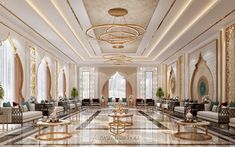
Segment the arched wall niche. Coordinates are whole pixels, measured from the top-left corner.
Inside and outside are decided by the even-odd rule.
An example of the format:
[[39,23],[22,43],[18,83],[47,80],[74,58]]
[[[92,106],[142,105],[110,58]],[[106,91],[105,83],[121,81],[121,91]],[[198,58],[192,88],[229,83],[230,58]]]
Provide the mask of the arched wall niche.
[[174,71],[172,67],[171,68],[169,76],[168,87],[168,92],[171,99],[173,97],[176,96],[176,89],[177,91],[176,86],[176,76]]
[[212,100],[213,98],[214,91],[213,78],[211,72],[206,62],[203,58],[200,52],[198,60],[195,66],[195,69],[194,69],[191,81],[191,88],[190,86],[191,91],[191,95],[190,99],[193,100],[197,100],[198,102],[202,102],[202,97],[206,95],[209,95]]

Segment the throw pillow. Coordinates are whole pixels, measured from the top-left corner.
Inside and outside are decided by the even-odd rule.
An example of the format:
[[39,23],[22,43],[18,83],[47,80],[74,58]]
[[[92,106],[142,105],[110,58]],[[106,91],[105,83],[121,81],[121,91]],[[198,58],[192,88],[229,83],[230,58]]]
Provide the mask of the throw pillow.
[[229,107],[235,107],[235,102],[233,101],[231,101],[229,105]]
[[4,102],[3,105],[3,107],[11,107],[11,103],[9,102]]
[[217,105],[213,105],[212,112],[217,112],[217,108],[218,106]]
[[218,106],[219,104],[218,100],[217,102],[215,102],[211,101],[210,108],[209,106],[209,111],[212,111],[213,106],[216,105]]
[[22,105],[23,111],[23,112],[27,112],[28,110],[27,105]]
[[30,106],[29,102],[25,101],[27,102],[22,102],[22,105],[26,105],[29,112],[30,110]]
[[127,102],[126,98],[122,98],[122,102]]
[[112,102],[112,98],[108,98],[108,102]]
[[13,101],[13,105],[14,107],[20,105],[18,103],[14,102]]

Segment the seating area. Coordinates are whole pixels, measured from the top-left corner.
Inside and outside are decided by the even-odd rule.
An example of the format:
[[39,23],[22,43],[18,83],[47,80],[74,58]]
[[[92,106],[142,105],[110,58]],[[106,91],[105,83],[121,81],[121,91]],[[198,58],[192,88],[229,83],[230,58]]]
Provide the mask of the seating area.
[[235,146],[235,5],[235,0],[42,0],[0,0],[0,145],[5,146],[17,147],[38,146],[59,146],[90,146],[94,147],[131,146],[182,147],[191,146],[195,147],[210,146]]

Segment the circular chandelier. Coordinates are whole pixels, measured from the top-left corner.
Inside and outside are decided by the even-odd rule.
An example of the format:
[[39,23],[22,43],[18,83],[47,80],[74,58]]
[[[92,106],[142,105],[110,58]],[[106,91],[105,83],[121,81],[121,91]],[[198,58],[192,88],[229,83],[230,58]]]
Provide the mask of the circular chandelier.
[[134,58],[130,57],[129,57],[125,55],[121,54],[107,54],[109,55],[105,55],[102,57],[106,60],[103,62],[108,63],[109,63],[117,65],[132,63],[132,59]]
[[[140,36],[144,34],[145,30],[145,28],[141,26],[134,24],[128,24],[126,21],[124,16],[128,14],[128,12],[126,9],[122,8],[113,8],[108,11],[109,15],[112,15],[110,16],[114,17],[113,22],[112,24],[104,24],[92,26],[91,28],[87,29],[86,34],[88,36],[91,38],[92,38],[96,39],[100,41],[104,41],[111,44],[118,44],[118,45],[127,43],[135,40]],[[122,23],[117,23],[117,19],[119,18],[119,21],[122,21]]]

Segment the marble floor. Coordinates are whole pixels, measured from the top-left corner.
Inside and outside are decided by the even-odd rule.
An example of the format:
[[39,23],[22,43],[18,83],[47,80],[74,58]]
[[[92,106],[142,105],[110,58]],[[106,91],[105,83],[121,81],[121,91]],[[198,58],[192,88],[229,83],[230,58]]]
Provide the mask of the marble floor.
[[[69,126],[69,130],[72,134],[72,137],[68,139],[57,141],[40,141],[34,138],[37,133],[37,128],[31,124],[25,124],[22,128],[20,127],[10,126],[10,131],[6,132],[1,132],[0,139],[1,145],[18,146],[112,146],[171,146],[231,146],[235,145],[235,140],[228,136],[225,136],[217,132],[209,130],[209,135],[211,135],[213,139],[206,141],[192,141],[180,139],[175,137],[174,135],[177,131],[177,126],[175,122],[179,119],[159,111],[155,110],[150,112],[143,109],[129,109],[129,113],[134,114],[133,121],[133,126],[126,129],[126,132],[119,135],[114,135],[109,132],[109,127],[108,123],[112,121],[112,118],[108,118],[108,114],[112,112],[112,108],[104,108],[102,109],[87,109],[83,111],[74,113],[67,116],[62,117],[62,119],[67,119],[71,121],[71,123]],[[193,131],[190,127],[182,127],[181,130],[184,131]],[[64,127],[60,126],[55,128],[59,131],[63,131]],[[48,131],[48,128],[44,128],[42,132]],[[198,132],[206,132],[202,129],[199,129]]]

